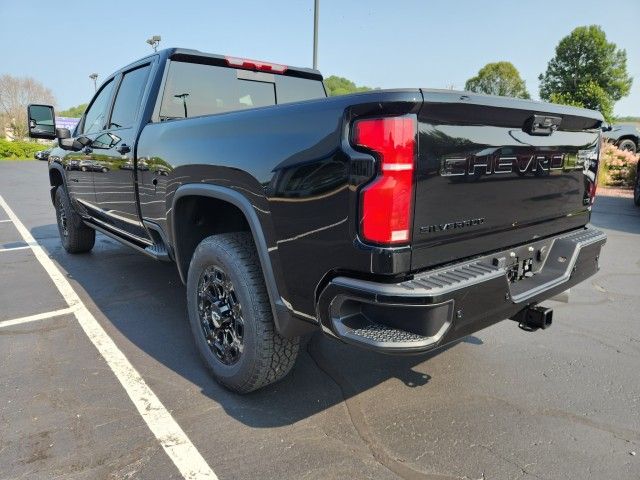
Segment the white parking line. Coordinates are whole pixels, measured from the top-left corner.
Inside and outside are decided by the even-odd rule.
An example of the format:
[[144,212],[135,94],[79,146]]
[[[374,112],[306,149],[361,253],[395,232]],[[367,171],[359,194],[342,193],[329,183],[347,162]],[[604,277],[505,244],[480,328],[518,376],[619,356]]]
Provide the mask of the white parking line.
[[17,325],[40,320],[48,319],[60,316],[67,314],[73,313],[75,309],[72,307],[68,307],[68,308],[37,314],[32,315],[4,321],[0,321],[0,328]]
[[28,249],[32,247],[28,246],[24,246],[5,248],[0,248],[0,252],[5,252],[21,250]]
[[11,221],[10,219],[2,219],[1,221],[0,219],[0,223],[12,222]]
[[36,257],[48,274],[75,315],[82,328],[117,377],[140,414],[167,454],[184,478],[189,480],[218,479],[215,474],[182,429],[136,370],[83,303],[66,278],[0,195],[0,204],[14,224],[25,241],[32,249]]

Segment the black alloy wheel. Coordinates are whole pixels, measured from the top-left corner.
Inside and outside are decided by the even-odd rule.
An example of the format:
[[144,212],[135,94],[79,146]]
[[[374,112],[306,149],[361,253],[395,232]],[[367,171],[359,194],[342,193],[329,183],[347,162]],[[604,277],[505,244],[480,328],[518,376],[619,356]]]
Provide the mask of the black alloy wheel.
[[62,237],[69,237],[68,223],[65,206],[63,200],[62,196],[58,196],[58,202],[56,211],[59,229],[60,233]]
[[244,322],[242,315],[242,309],[235,292],[233,284],[227,274],[218,266],[210,266],[201,275],[198,288],[198,313],[204,337],[213,354],[225,365],[233,365],[239,360],[243,352]]

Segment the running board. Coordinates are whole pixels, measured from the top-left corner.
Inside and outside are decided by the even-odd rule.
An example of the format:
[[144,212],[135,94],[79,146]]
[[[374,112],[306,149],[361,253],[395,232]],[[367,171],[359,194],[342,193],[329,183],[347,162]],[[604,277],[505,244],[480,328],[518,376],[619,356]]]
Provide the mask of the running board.
[[151,245],[146,244],[125,238],[125,237],[115,232],[92,221],[84,220],[84,223],[88,226],[119,242],[151,257],[159,261],[167,262],[171,261],[169,254],[164,245],[151,244]]
[[146,254],[155,258],[160,261],[168,262],[172,261],[171,260],[170,256],[164,244],[155,244],[150,246],[149,246],[144,249]]

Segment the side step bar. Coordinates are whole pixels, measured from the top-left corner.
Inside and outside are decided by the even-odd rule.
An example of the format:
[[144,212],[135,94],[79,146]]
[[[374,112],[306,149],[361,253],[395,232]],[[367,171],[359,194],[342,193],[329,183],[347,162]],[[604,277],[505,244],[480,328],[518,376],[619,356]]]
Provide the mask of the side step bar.
[[83,220],[86,225],[123,244],[147,255],[159,261],[167,262],[172,261],[164,244],[161,245],[155,244],[148,245],[141,242],[137,242],[132,239],[125,238],[124,236],[117,233],[109,228],[100,225],[94,221]]

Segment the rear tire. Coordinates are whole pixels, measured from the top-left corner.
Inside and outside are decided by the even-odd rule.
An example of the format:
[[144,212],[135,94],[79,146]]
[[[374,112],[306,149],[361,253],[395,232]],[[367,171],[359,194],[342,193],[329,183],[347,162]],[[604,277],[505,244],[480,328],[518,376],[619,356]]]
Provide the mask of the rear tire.
[[187,283],[187,300],[190,323],[198,351],[214,378],[220,383],[234,392],[247,393],[278,381],[287,375],[295,363],[299,349],[299,338],[288,339],[280,336],[275,327],[270,303],[258,257],[251,235],[245,231],[210,236],[202,241],[195,250],[189,268]]
[[636,153],[638,147],[634,141],[630,139],[624,139],[618,143],[618,148],[621,150],[631,151],[632,153]]
[[71,205],[69,197],[64,187],[60,186],[56,189],[55,196],[55,205],[58,228],[62,244],[65,250],[69,253],[75,254],[88,252],[92,249],[95,243],[95,230],[89,227],[83,222],[81,217],[76,213]]

